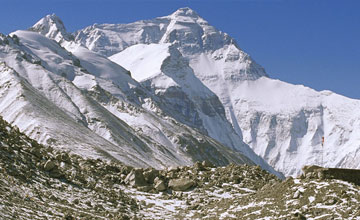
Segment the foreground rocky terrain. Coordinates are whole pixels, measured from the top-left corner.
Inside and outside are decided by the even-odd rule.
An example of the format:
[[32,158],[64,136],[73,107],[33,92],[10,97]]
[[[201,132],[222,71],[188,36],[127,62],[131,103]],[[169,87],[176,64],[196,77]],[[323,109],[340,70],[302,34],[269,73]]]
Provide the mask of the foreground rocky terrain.
[[225,167],[215,167],[210,163],[205,161],[196,163],[190,167],[176,167],[163,170],[156,170],[152,168],[134,168],[117,162],[89,159],[41,145],[25,136],[0,118],[0,219],[360,219],[360,187],[352,183],[319,174],[318,169],[306,168],[304,174],[297,179],[289,178],[283,181],[263,170],[259,166],[239,165],[231,164]]
[[106,173],[110,173],[114,170],[119,169],[121,165],[112,165],[103,161],[87,160],[83,159],[78,156],[56,151],[49,147],[45,147],[28,138],[19,132],[17,128],[10,127],[6,122],[0,119],[0,215],[0,219],[72,219],[72,215],[82,219],[105,219],[113,217],[120,218],[121,216],[134,215],[138,211],[138,206],[135,200],[126,195],[120,188],[113,185],[113,181],[107,178]]

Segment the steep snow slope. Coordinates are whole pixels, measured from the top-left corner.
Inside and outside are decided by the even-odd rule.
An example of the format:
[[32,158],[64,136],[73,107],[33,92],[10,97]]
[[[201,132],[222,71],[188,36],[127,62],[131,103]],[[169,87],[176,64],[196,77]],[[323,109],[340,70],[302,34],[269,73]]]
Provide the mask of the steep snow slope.
[[131,47],[122,52],[109,57],[109,59],[127,69],[131,71],[131,76],[139,82],[143,81],[161,74],[161,67],[163,62],[166,58],[170,56],[170,44],[139,44]]
[[[255,63],[247,54],[243,52],[232,38],[211,26],[191,9],[187,8],[182,8],[168,16],[145,21],[140,21],[129,24],[96,24],[74,33],[75,40],[95,52],[108,56],[115,54],[134,44],[144,44],[155,43],[159,44],[170,43],[175,46],[188,61],[197,78],[213,92],[217,95],[224,106],[226,117],[236,131],[253,149],[273,166],[288,175],[294,175],[300,173],[300,167],[306,164],[320,164],[323,156],[325,166],[359,168],[359,114],[356,110],[359,106],[360,101],[350,99],[328,92],[317,92],[309,88],[293,85],[269,78],[262,67]],[[325,136],[325,146],[321,146],[321,137]],[[159,62],[155,58],[153,62]]]
[[[315,164],[330,167],[340,167],[359,168],[360,135],[358,130],[360,121],[360,114],[356,109],[360,109],[360,101],[347,98],[328,91],[318,92],[303,86],[290,84],[267,78],[261,78],[255,81],[244,81],[232,88],[233,96],[234,109],[236,109],[236,117],[243,132],[244,140],[252,146],[254,150],[271,164],[289,174],[298,174],[301,167],[307,164]],[[322,137],[326,139],[322,147]]]
[[[45,144],[54,144],[61,148],[73,151],[84,156],[99,157],[112,157],[104,152],[106,149],[117,148],[115,146],[96,135],[89,130],[82,126],[73,119],[50,102],[17,73],[11,68],[5,65],[5,63],[0,64],[1,79],[0,83],[1,87],[0,108],[1,115],[8,121],[10,121],[31,137]],[[83,137],[92,137],[90,140]],[[76,147],[73,146],[76,142]]]
[[110,57],[111,60],[123,66],[131,71],[133,77],[140,82],[157,96],[161,98],[160,107],[170,115],[182,122],[198,129],[231,148],[242,152],[264,167],[266,166],[261,159],[257,157],[249,147],[242,142],[242,137],[236,134],[231,125],[226,119],[224,109],[216,95],[212,92],[195,76],[193,71],[189,66],[187,60],[183,58],[180,52],[172,44],[152,44],[148,45],[142,44],[138,44],[130,47],[121,52]]
[[192,70],[189,66],[187,61],[185,60],[177,49],[169,44],[158,44],[144,45],[140,44],[128,48],[122,52],[110,57],[110,59],[130,70],[134,78],[141,83],[156,95],[162,98],[164,107],[162,109],[167,110],[169,113],[176,112],[175,116],[182,116],[182,120],[202,130],[207,134],[209,127],[205,125],[204,117],[213,117],[214,121],[225,119],[223,109],[215,94],[210,91],[200,80],[196,78]]
[[87,49],[80,45],[72,42],[64,42],[62,45],[69,51],[79,59],[81,66],[87,71],[93,75],[98,78],[103,78],[111,80],[112,82],[121,87],[124,92],[125,92],[124,96],[132,94],[131,93],[130,89],[138,86],[137,82],[132,79],[128,71],[122,67],[112,62],[108,59]]

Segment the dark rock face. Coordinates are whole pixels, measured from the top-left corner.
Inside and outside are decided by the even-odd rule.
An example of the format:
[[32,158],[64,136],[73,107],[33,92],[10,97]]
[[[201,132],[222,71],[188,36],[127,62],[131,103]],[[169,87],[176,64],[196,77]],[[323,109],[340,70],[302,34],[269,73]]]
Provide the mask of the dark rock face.
[[206,133],[203,127],[203,123],[198,113],[197,105],[188,97],[186,93],[179,88],[175,87],[169,87],[166,91],[162,93],[158,93],[157,95],[162,98],[162,102],[160,103],[167,114],[171,115],[178,120],[188,125],[193,126],[197,128],[203,132]]

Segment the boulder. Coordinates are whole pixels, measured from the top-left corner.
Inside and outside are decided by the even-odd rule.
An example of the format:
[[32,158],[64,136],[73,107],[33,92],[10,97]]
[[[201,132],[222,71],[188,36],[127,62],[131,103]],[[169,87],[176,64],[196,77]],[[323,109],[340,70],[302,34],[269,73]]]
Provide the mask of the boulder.
[[61,156],[61,161],[68,163],[72,162],[71,161],[70,157],[68,153],[62,153]]
[[145,171],[143,174],[144,177],[146,182],[150,184],[153,184],[154,183],[154,179],[159,175],[159,171],[154,169],[150,169],[152,170]]
[[206,168],[214,168],[215,166],[209,161],[206,160],[202,162],[202,166]]
[[176,178],[177,174],[176,176],[175,172],[171,171],[170,170],[167,174],[167,178],[171,179]]
[[193,180],[186,178],[182,178],[178,179],[172,179],[170,180],[168,185],[169,187],[170,188],[176,191],[184,191],[195,185],[195,182]]
[[306,173],[305,178],[308,179],[313,179],[314,177],[314,173]]
[[322,171],[318,171],[317,174],[318,179],[320,180],[324,180],[325,178],[325,176],[323,172]]
[[194,165],[194,168],[200,171],[203,171],[204,169],[204,168],[201,162],[197,161]]
[[122,166],[120,169],[120,173],[126,175],[127,175],[135,168],[133,168],[129,166]]
[[150,185],[146,185],[144,186],[139,186],[138,185],[137,190],[144,192],[148,192],[154,188]]
[[133,169],[127,176],[125,179],[125,183],[130,185],[133,186],[143,186],[147,185],[147,184],[143,175],[143,173],[141,169]]
[[275,179],[271,179],[269,182],[270,185],[272,186],[278,183],[279,182]]
[[231,182],[233,182],[235,184],[239,184],[241,181],[241,177],[237,175],[232,175],[230,176]]
[[161,178],[157,177],[154,179],[154,183],[156,183],[161,180],[163,180]]
[[337,203],[337,199],[334,197],[325,197],[324,200],[324,204],[327,205],[333,205]]
[[44,167],[45,171],[50,171],[55,168],[56,165],[53,161],[49,160],[44,164]]
[[32,148],[30,152],[38,158],[42,158],[42,154],[40,148],[35,147],[33,148]]
[[154,188],[158,191],[164,191],[166,190],[166,186],[164,181],[162,180],[157,180],[159,181],[155,182]]
[[301,193],[301,192],[302,191],[298,190],[294,193],[293,198],[294,199],[298,199],[300,197]]
[[296,217],[294,219],[302,220],[306,220],[306,217],[302,214],[298,212],[297,212],[293,214],[293,217]]
[[55,167],[50,171],[48,172],[50,172],[50,176],[54,178],[58,178],[63,177],[63,175],[60,170],[56,167]]
[[322,168],[322,167],[314,165],[310,165],[308,166],[304,166],[302,169],[304,175],[307,176],[308,173],[312,173]]

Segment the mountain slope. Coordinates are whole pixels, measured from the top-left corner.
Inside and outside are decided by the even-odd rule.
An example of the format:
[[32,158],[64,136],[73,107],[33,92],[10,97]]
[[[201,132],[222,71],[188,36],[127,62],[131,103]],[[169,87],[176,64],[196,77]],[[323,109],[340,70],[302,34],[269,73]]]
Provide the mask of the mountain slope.
[[[173,127],[173,121],[158,119],[167,115],[193,128],[197,128],[202,132],[201,136],[208,135],[231,149],[234,155],[225,153],[227,150],[222,149],[230,161],[237,161],[236,156],[242,153],[251,160],[260,165],[266,169],[276,173],[273,169],[250,149],[247,145],[242,142],[242,138],[234,132],[224,116],[224,111],[217,97],[197,79],[186,61],[174,47],[169,47],[170,55],[166,55],[163,67],[168,77],[182,85],[177,87],[171,86],[169,90],[165,85],[163,95],[149,88],[149,81],[141,85],[130,77],[131,72],[127,71],[120,66],[100,55],[90,51],[80,44],[63,38],[57,41],[75,57],[75,64],[80,67],[80,71],[90,74],[78,74],[73,78],[68,78],[79,88],[88,92],[92,97],[113,114],[128,124],[137,131],[141,132],[139,135],[148,137],[154,141],[164,146],[171,145],[178,149],[179,143],[173,143],[175,134],[180,133],[175,130],[170,132],[166,127]],[[210,153],[203,152],[204,155],[198,154],[192,154],[192,157],[205,159],[211,157]],[[190,135],[184,135],[188,141],[191,136],[199,136],[194,133]],[[187,85],[189,81],[197,82],[197,85]],[[223,164],[226,160],[219,158],[219,163]],[[200,143],[190,141],[194,147]],[[203,145],[207,143],[203,139],[199,145]],[[176,155],[179,150],[175,150],[172,154]],[[171,164],[171,160],[166,159],[161,161],[167,161]],[[179,132],[184,129],[177,126]],[[46,36],[51,35],[46,33],[40,32]],[[129,105],[132,110],[126,110]],[[179,164],[189,164],[184,161]],[[182,75],[188,76],[183,80]],[[181,98],[188,96],[185,101]],[[36,30],[35,26],[29,30]],[[200,90],[203,90],[199,96],[198,94]],[[44,55],[41,59],[47,59]],[[136,122],[135,118],[141,119]],[[144,112],[142,108],[148,109]],[[160,127],[158,121],[162,122]],[[177,104],[174,109],[173,104]],[[148,111],[152,112],[150,114],[146,113]],[[158,130],[158,134],[153,132]]]
[[[210,25],[194,11],[188,8],[182,8],[168,16],[160,17],[152,20],[140,21],[128,24],[98,24],[87,27],[74,33],[75,41],[100,54],[107,56],[114,55],[135,44],[160,44],[169,43],[175,47],[189,63],[196,77],[216,95],[224,106],[226,117],[238,135],[272,166],[288,175],[295,175],[299,173],[302,166],[306,164],[321,164],[325,166],[359,168],[359,137],[358,132],[359,115],[355,109],[359,108],[360,101],[350,99],[328,92],[317,92],[306,87],[293,85],[269,78],[262,67],[257,64],[244,52],[239,48],[234,39]],[[322,135],[325,137],[325,146],[321,146]],[[154,58],[154,63],[159,61]],[[320,160],[324,157],[324,163]]]
[[[102,158],[121,161],[126,164],[138,167],[145,167],[150,166],[158,168],[180,165],[189,165],[199,160],[208,160],[219,165],[225,165],[231,162],[253,164],[253,160],[239,151],[231,150],[217,141],[189,127],[178,122],[165,114],[157,104],[159,98],[153,96],[137,82],[130,77],[128,71],[104,57],[71,42],[63,40],[64,47],[55,41],[32,31],[17,31],[8,36],[1,35],[0,44],[0,58],[3,62],[1,72],[4,76],[1,81],[0,114],[7,120],[18,127],[31,137],[43,143],[59,148],[67,149],[87,157]],[[72,53],[63,47],[68,48]]]
[[142,83],[150,91],[156,96],[161,98],[160,106],[167,114],[188,125],[196,128],[227,146],[243,153],[258,163],[265,167],[266,166],[242,141],[242,137],[236,134],[231,125],[226,119],[224,109],[217,96],[206,87],[194,74],[187,61],[175,47],[174,45],[166,44],[139,44],[130,47],[119,53],[109,57],[109,59],[130,70],[134,79]]
[[[234,100],[237,111],[236,116],[243,131],[244,140],[252,146],[254,150],[271,164],[289,174],[298,174],[301,167],[308,164],[316,164],[331,167],[338,167],[359,168],[359,142],[358,127],[360,120],[360,114],[356,111],[360,106],[360,101],[347,98],[328,91],[318,92],[306,87],[286,83],[276,80],[265,78],[252,82],[243,82],[234,88],[234,94],[239,94]],[[322,147],[322,136],[326,141]]]

